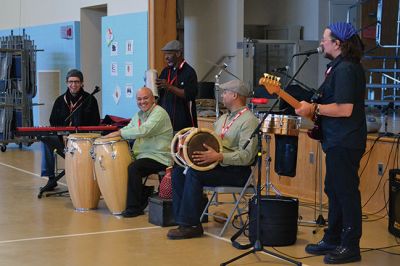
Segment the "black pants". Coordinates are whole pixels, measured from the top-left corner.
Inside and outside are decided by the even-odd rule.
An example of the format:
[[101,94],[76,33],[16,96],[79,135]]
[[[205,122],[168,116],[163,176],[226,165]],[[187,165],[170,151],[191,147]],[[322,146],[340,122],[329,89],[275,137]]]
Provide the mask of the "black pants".
[[360,161],[364,150],[360,149],[351,149],[339,147],[335,147],[326,151],[326,165],[325,192],[328,197],[329,202],[328,223],[328,228],[323,239],[329,243],[340,245],[346,247],[354,247],[359,248],[359,243],[362,233],[361,199],[359,189],[359,178],[358,173]]
[[141,202],[143,194],[142,192],[143,190],[142,178],[147,176],[151,174],[156,174],[161,171],[165,170],[167,166],[164,165],[152,159],[146,158],[138,159],[131,163],[128,167],[128,176],[127,199],[127,209],[136,210],[142,210],[142,204]]

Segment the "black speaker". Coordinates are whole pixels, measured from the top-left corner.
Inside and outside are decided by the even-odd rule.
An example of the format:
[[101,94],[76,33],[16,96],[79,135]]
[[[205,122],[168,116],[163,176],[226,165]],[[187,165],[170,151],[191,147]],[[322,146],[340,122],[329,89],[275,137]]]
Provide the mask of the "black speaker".
[[[285,246],[295,244],[297,237],[297,230],[298,210],[299,204],[298,199],[294,198],[279,196],[271,196],[261,196],[260,207],[260,241],[265,246]],[[249,215],[250,219],[249,232],[249,239],[252,244],[254,244],[256,237],[256,220],[257,214],[256,197],[254,197],[250,200]]]
[[215,85],[215,83],[213,82],[198,82],[198,93],[196,97],[196,99],[215,99],[214,91]]
[[275,135],[275,162],[274,166],[275,168],[275,172],[279,175],[294,177],[296,174],[297,161],[298,141],[298,136]]
[[400,176],[399,178],[400,173],[400,169],[391,169],[389,172],[389,222],[388,229],[390,233],[397,237],[400,237]]

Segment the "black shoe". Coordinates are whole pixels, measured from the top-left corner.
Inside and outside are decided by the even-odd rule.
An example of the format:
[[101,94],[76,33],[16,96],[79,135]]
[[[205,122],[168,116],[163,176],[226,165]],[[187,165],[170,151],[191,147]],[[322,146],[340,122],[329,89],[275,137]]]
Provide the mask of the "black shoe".
[[324,262],[327,264],[341,264],[353,262],[361,261],[361,257],[359,248],[352,248],[339,246],[333,251],[326,254],[324,258]]
[[139,216],[144,214],[144,212],[140,210],[137,210],[127,209],[125,210],[121,213],[121,215],[122,217],[127,218],[131,218]]
[[169,230],[167,234],[167,237],[172,240],[185,239],[200,237],[204,234],[203,228],[201,224],[200,225],[194,226],[178,226],[178,228]]
[[335,250],[337,247],[337,245],[331,244],[328,243],[323,240],[322,240],[315,244],[309,244],[305,247],[305,251],[310,254],[317,255],[324,255],[330,252]]

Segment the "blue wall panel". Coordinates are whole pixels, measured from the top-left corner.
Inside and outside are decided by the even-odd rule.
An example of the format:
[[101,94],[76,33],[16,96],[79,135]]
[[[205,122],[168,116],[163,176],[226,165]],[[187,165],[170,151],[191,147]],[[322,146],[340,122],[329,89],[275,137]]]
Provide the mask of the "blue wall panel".
[[[148,67],[148,12],[141,12],[139,13],[127,14],[123,15],[103,17],[102,20],[102,105],[103,118],[106,114],[128,118],[132,117],[134,113],[138,111],[136,103],[135,96],[137,89],[144,85],[144,74]],[[126,42],[133,39],[133,54],[126,54]],[[131,63],[133,64],[133,75],[128,77],[125,73],[126,65]],[[133,89],[132,93],[133,97],[131,98],[126,97],[125,89],[127,85],[132,85]],[[113,95],[117,87],[120,87],[121,95],[118,103],[115,102]],[[114,62],[118,67],[118,75],[111,75],[111,66]],[[106,37],[109,29],[111,29],[113,38],[112,41],[107,41]],[[114,54],[111,50],[113,45],[118,49]]]

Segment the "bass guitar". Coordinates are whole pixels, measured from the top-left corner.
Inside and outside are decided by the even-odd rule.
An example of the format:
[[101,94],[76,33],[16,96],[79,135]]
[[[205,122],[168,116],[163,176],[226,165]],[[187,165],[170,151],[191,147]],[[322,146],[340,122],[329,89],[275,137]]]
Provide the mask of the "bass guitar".
[[[259,85],[261,85],[271,94],[275,94],[277,95],[291,106],[296,109],[301,106],[300,102],[281,88],[280,77],[279,77],[265,73],[264,72],[264,76],[259,79]],[[314,126],[313,129],[309,130],[307,133],[309,137],[318,140],[322,140],[322,133],[320,129],[320,118],[315,119],[311,116],[312,117],[306,117],[314,122]]]

